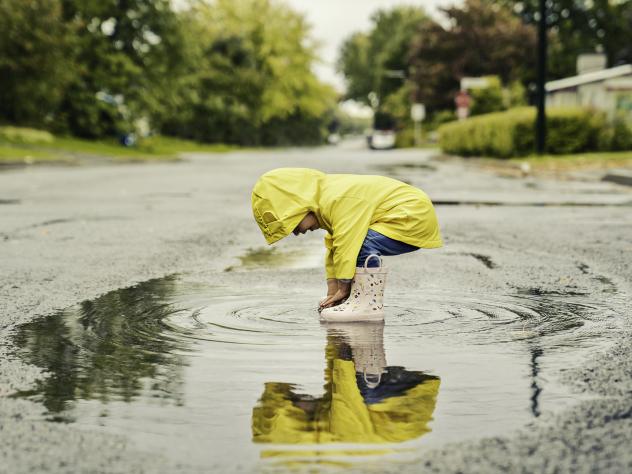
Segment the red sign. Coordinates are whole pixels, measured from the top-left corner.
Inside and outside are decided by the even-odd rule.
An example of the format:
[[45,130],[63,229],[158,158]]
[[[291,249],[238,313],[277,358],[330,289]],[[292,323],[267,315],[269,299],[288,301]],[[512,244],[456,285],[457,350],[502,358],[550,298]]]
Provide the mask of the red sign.
[[464,108],[469,109],[471,102],[471,98],[469,94],[465,91],[461,90],[456,96],[455,101],[457,108]]

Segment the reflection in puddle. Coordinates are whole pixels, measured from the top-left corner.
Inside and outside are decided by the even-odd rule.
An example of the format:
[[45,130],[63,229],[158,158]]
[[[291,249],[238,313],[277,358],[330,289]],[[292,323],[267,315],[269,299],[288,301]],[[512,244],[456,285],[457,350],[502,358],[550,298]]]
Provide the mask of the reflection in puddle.
[[182,341],[177,341],[164,334],[163,319],[176,310],[164,300],[174,291],[175,277],[151,280],[125,290],[110,292],[92,301],[87,301],[43,319],[23,325],[15,338],[16,344],[27,361],[44,369],[51,376],[39,381],[36,388],[20,395],[33,395],[35,399],[41,401],[56,421],[73,421],[67,416],[75,400],[97,400],[102,403],[117,400],[132,402],[141,396],[171,401],[176,404],[181,403],[182,368],[185,360],[176,353],[187,345]]
[[251,248],[242,256],[238,257],[241,262],[239,266],[230,266],[224,269],[225,272],[230,272],[242,268],[246,270],[280,268],[290,269],[303,268],[313,268],[321,265],[324,257],[321,252],[314,249],[299,249],[280,251],[275,247],[261,247],[256,249]]
[[[254,408],[252,418],[253,440],[258,443],[295,444],[356,443],[397,443],[417,438],[429,431],[428,423],[432,418],[440,381],[437,377],[395,366],[387,367],[383,338],[383,324],[361,323],[329,325],[327,333],[326,360],[324,394],[318,397],[300,393],[297,386],[287,383],[273,382],[267,383],[258,405]],[[275,450],[277,456],[283,451]],[[270,454],[264,451],[264,457]]]
[[[554,379],[559,370],[577,365],[585,355],[605,347],[622,320],[616,310],[581,295],[534,294],[486,295],[426,290],[418,293],[390,294],[386,307],[386,325],[320,325],[314,306],[320,294],[302,289],[234,289],[243,287],[243,274],[224,273],[225,288],[174,277],[154,280],[107,294],[20,327],[14,337],[18,355],[47,373],[34,389],[17,395],[41,402],[47,410],[43,417],[116,433],[122,433],[143,450],[164,452],[171,460],[213,467],[215,471],[256,470],[265,458],[283,470],[322,462],[330,466],[383,462],[402,462],[425,446],[505,433],[575,401]],[[609,295],[608,304],[617,305],[617,295]],[[323,346],[326,363],[323,389]]]

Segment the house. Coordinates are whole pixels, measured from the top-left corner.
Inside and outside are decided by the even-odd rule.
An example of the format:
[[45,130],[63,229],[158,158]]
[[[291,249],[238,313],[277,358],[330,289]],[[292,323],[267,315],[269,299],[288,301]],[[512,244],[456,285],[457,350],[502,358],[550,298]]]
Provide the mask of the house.
[[546,83],[547,98],[546,103],[548,107],[568,107],[573,106],[592,107],[605,111],[610,117],[618,113],[626,113],[632,121],[632,65],[628,64],[610,68],[606,68],[606,59],[604,54],[596,54],[579,55],[577,63],[578,75]]

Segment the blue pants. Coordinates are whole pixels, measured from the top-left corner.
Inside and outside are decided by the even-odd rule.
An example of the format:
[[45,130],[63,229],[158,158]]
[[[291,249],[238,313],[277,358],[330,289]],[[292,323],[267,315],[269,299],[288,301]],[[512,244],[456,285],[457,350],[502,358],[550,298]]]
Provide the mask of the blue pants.
[[[369,255],[374,254],[382,256],[391,256],[398,255],[414,251],[420,248],[397,240],[392,239],[373,230],[369,229],[359,253],[356,265],[358,267],[363,267],[366,259]],[[379,266],[379,260],[374,258],[368,262],[368,267],[375,267]]]

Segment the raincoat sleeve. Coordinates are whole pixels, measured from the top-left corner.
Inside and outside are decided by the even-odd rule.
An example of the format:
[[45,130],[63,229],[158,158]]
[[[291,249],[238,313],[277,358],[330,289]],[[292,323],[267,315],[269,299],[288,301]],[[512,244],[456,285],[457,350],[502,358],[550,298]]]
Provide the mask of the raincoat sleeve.
[[367,233],[374,213],[374,205],[361,198],[351,197],[344,197],[337,200],[332,207],[331,217],[332,225],[332,244],[334,275],[338,279],[349,279],[354,278],[357,258]]
[[326,233],[324,241],[326,249],[325,261],[326,277],[327,279],[331,279],[335,278],[334,264],[333,257],[333,237],[328,233]]

